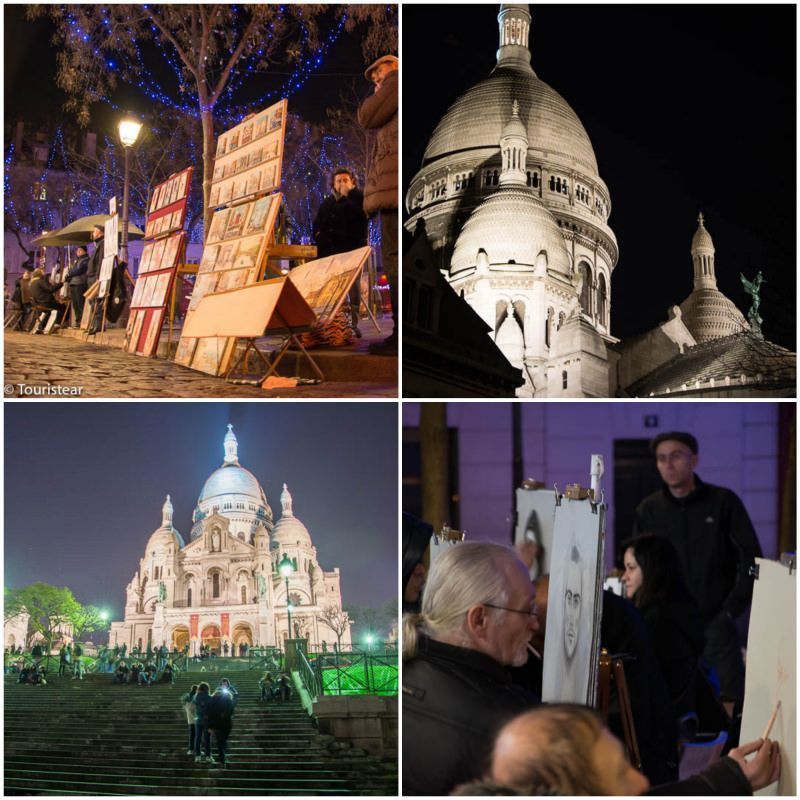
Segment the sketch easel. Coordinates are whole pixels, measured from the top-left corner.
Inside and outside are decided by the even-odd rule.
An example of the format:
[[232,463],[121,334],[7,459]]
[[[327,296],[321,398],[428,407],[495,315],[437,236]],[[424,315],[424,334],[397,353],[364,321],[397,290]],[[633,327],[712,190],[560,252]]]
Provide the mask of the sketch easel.
[[642,765],[636,732],[631,708],[624,667],[625,654],[609,654],[606,648],[601,648],[599,664],[598,699],[597,708],[605,723],[608,724],[611,688],[612,680],[616,688],[625,746],[629,761],[634,768],[641,771]]
[[[235,342],[241,338],[246,343],[243,351],[224,373],[228,381],[260,383],[273,374],[291,343],[299,347],[321,381],[325,376],[297,338],[298,334],[308,330],[317,317],[292,282],[286,277],[273,279],[249,286],[203,297],[184,327],[183,335],[192,338],[223,338]],[[271,365],[257,347],[255,340],[267,335],[284,336],[284,341]],[[252,351],[266,368],[265,372],[254,375],[249,371],[249,361]],[[236,372],[240,366],[244,367],[243,373]]]

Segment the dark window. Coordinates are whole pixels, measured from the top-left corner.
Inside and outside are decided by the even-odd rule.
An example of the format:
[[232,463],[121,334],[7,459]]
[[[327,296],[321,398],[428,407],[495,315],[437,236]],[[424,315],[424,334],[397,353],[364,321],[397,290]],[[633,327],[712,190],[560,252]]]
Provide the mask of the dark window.
[[418,298],[418,307],[417,318],[419,327],[430,330],[432,322],[432,309],[433,295],[431,287],[423,285],[419,287]]
[[187,590],[187,606],[190,607],[192,606],[192,590],[190,586]]
[[212,576],[212,598],[219,598],[219,592],[220,588],[219,583],[219,573],[215,572]]
[[566,370],[565,370],[563,371],[562,372],[562,389],[567,389],[568,387],[568,374]]

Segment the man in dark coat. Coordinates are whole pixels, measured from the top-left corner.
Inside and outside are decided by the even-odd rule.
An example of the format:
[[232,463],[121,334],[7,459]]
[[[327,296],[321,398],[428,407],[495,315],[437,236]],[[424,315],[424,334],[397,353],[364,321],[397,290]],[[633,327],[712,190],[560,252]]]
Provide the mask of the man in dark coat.
[[527,646],[532,632],[538,627],[529,572],[511,549],[488,542],[470,542],[451,546],[434,560],[424,589],[421,613],[403,615],[403,795],[446,795],[457,785],[484,775],[494,736],[509,719],[539,703],[538,698],[513,684],[506,666],[521,666],[528,658]]
[[370,346],[370,353],[396,354],[398,339],[398,267],[398,111],[399,61],[396,56],[386,55],[374,62],[366,71],[365,76],[374,84],[374,92],[361,103],[358,112],[358,120],[363,128],[377,132],[364,194],[364,209],[369,217],[380,215],[382,264],[389,281],[394,325],[392,333],[384,342]]
[[[367,218],[363,208],[364,202],[363,194],[357,187],[355,174],[348,167],[339,167],[332,175],[332,193],[325,198],[318,211],[313,224],[313,233],[317,248],[319,258],[346,252],[365,246],[367,242]],[[357,280],[350,289],[350,299],[352,326],[359,339],[361,334],[358,328],[360,297],[360,280]]]
[[704,483],[694,471],[698,461],[698,442],[692,434],[684,432],[669,432],[657,436],[650,445],[665,487],[643,500],[637,508],[634,535],[653,533],[666,536],[674,545],[680,558],[688,587],[698,604],[706,638],[704,658],[719,674],[721,700],[736,704],[742,701],[744,689],[744,671],[735,619],[745,611],[752,599],[753,579],[749,572],[756,558],[762,555],[758,539],[745,507],[732,490]]
[[77,256],[77,260],[74,266],[67,272],[66,281],[69,286],[70,294],[75,322],[73,327],[79,327],[82,316],[85,301],[84,294],[87,288],[87,274],[89,263],[88,249],[84,246],[79,246],[76,252]]
[[[86,275],[88,288],[94,285],[99,279],[104,253],[104,226],[100,225],[95,225],[92,231],[92,240],[95,244],[95,249],[89,260]],[[92,334],[96,333],[97,325],[96,315],[99,304],[97,294],[89,301],[92,307],[92,319],[89,324],[88,332]]]
[[38,268],[33,271],[30,283],[30,287],[31,297],[33,305],[38,307],[58,311],[57,315],[56,322],[60,324],[63,313],[66,309],[66,306],[56,300],[55,295],[63,285],[61,282],[52,284],[42,268]]

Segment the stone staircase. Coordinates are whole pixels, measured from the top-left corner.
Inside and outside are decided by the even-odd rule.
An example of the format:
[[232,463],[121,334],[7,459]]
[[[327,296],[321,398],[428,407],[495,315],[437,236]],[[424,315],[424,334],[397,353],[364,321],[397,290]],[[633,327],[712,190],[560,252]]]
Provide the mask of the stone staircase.
[[[5,677],[4,708],[5,734],[5,795],[66,794],[107,795],[397,795],[397,759],[380,760],[342,744],[326,749],[311,720],[296,699],[284,704],[260,704],[257,671],[219,671],[181,673],[174,687],[162,683],[149,687],[111,684],[111,675],[89,675],[83,682],[52,677],[46,687],[17,685],[15,676]],[[222,676],[228,676],[241,694],[229,743],[230,767],[225,770],[187,757],[188,733],[180,698],[194,684],[206,679],[213,690]]]

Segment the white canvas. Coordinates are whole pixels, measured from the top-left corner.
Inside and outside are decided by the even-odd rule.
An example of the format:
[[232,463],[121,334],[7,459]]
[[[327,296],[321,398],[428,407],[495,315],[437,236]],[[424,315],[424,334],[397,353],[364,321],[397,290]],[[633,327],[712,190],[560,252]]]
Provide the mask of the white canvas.
[[755,794],[760,795],[796,795],[796,601],[796,574],[778,562],[756,558],[760,576],[755,580],[749,627],[744,702],[740,742],[745,743],[761,737],[777,702],[781,700],[781,706],[769,737],[780,743],[782,768],[779,781]]

